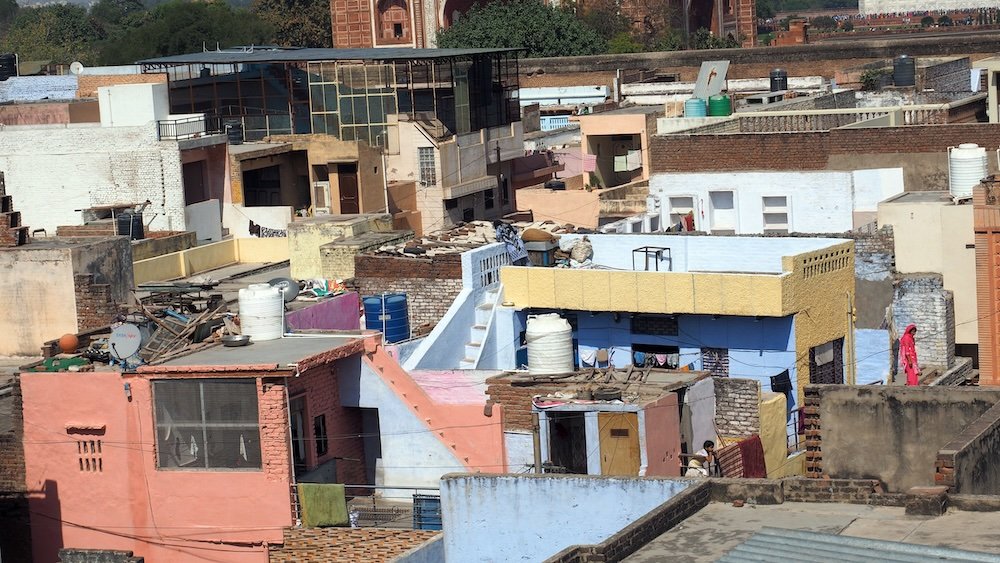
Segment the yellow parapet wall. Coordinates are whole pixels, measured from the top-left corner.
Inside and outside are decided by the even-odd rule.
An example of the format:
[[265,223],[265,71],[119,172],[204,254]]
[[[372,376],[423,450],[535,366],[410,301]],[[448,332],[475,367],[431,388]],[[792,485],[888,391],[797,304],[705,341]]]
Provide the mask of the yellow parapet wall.
[[280,262],[289,259],[287,238],[243,238],[230,239],[144,260],[133,262],[135,284],[174,280],[196,275],[203,272],[238,263],[263,263]]

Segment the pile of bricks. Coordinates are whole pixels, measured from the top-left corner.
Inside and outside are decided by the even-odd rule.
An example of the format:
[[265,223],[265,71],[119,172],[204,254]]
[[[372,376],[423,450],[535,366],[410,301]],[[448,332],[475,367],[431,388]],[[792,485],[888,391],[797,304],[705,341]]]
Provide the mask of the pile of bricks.
[[269,548],[269,559],[271,563],[298,563],[302,562],[351,563],[362,561],[374,563],[389,561],[418,546],[440,534],[436,531],[369,528],[287,528],[284,532],[284,545]]
[[805,396],[803,409],[804,417],[806,456],[806,476],[812,478],[819,478],[823,476],[822,461],[822,443],[820,413],[820,397],[819,390],[814,387],[806,387],[804,391]]
[[6,195],[4,176],[0,171],[0,247],[14,247],[26,244],[28,237],[28,226],[21,226],[21,217],[20,212],[14,211],[12,196]]

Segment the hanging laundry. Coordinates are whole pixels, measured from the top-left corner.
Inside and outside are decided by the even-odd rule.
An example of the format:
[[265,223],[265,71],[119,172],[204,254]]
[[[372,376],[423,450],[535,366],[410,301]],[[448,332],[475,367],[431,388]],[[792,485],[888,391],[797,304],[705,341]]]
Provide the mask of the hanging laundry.
[[634,360],[634,364],[638,366],[644,366],[646,361],[646,354],[642,352],[634,352],[633,355]]
[[624,172],[629,171],[627,157],[627,155],[616,155],[614,157],[613,172]]
[[596,155],[588,154],[583,154],[582,171],[585,172],[592,172],[596,171]]
[[589,367],[595,366],[597,359],[597,354],[596,350],[580,350],[580,360],[582,365]]
[[748,478],[767,478],[767,473],[763,448],[759,435],[756,434],[738,443],[741,454],[743,469],[743,477]]
[[241,432],[239,443],[239,451],[240,455],[244,461],[248,461],[248,458],[244,436]]
[[683,217],[684,229],[685,231],[690,232],[695,230],[694,220],[694,216],[693,212],[689,212],[688,214]]
[[667,364],[668,358],[668,354],[656,354],[655,359],[656,357],[656,363],[658,367],[663,367]]
[[641,150],[629,150],[626,156],[626,165],[627,171],[633,171],[642,168],[642,154]]

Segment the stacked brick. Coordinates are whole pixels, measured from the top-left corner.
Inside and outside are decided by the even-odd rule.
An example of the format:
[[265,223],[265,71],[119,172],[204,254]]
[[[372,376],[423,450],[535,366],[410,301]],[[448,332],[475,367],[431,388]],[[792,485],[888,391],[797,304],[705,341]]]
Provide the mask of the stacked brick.
[[11,396],[6,400],[10,402],[9,432],[0,433],[0,530],[5,530],[0,535],[0,551],[6,559],[13,561],[31,561],[30,519],[28,506],[23,445],[22,401],[19,379],[15,377],[12,381]]
[[461,255],[456,253],[428,258],[412,258],[401,256],[371,255],[359,255],[355,257],[355,275],[352,285],[362,296],[377,295],[384,293],[406,293],[408,310],[411,327],[436,324],[445,314],[462,289],[462,276]]
[[803,407],[806,454],[806,476],[812,478],[819,478],[823,477],[822,460],[822,442],[820,412],[820,397],[819,390],[812,386],[806,386],[804,392],[805,398]]
[[284,530],[284,544],[280,546],[272,546],[269,550],[269,563],[300,563],[304,562],[347,563],[363,562],[375,563],[389,561],[439,535],[438,531],[367,528],[292,528]]
[[93,274],[75,274],[74,282],[77,316],[77,332],[83,332],[109,325],[118,313],[120,308],[114,299],[110,285],[95,283]]
[[760,387],[758,382],[754,380],[723,377],[714,377],[716,404],[715,423],[719,434],[726,437],[740,437],[749,436],[760,432],[759,404],[760,400]]
[[0,171],[0,247],[14,247],[26,244],[28,237],[28,226],[21,226],[21,217],[20,212],[14,211],[13,200],[12,196],[7,195],[5,186],[4,175]]
[[533,427],[532,410],[532,398],[537,395],[544,395],[566,390],[566,386],[562,384],[513,384],[507,376],[498,376],[486,380],[488,399],[494,403],[502,405],[504,414],[503,420],[505,431],[531,431]]
[[105,550],[87,549],[63,549],[59,551],[59,563],[144,563],[144,558],[135,555],[130,551]]

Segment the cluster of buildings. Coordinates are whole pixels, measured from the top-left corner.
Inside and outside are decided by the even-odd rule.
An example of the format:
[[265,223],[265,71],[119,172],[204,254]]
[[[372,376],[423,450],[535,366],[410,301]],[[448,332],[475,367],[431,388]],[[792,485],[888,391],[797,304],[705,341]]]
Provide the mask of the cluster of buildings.
[[[732,60],[670,58],[523,60],[511,49],[424,49],[433,15],[463,10],[450,3],[344,3],[365,16],[348,18],[339,49],[237,48],[157,58],[130,67],[0,81],[0,288],[12,305],[0,322],[0,550],[3,560],[71,563],[81,561],[641,561],[691,559],[901,557],[977,560],[995,559],[1000,422],[997,297],[998,161],[997,61],[972,47],[958,55],[929,54],[823,58],[822,49],[797,50],[775,70],[775,52],[734,51]],[[921,385],[906,386],[898,341],[909,324],[915,324]],[[519,242],[498,240],[497,224],[513,225]],[[889,81],[873,90],[865,80],[874,72]],[[692,111],[706,97],[709,111]]]

